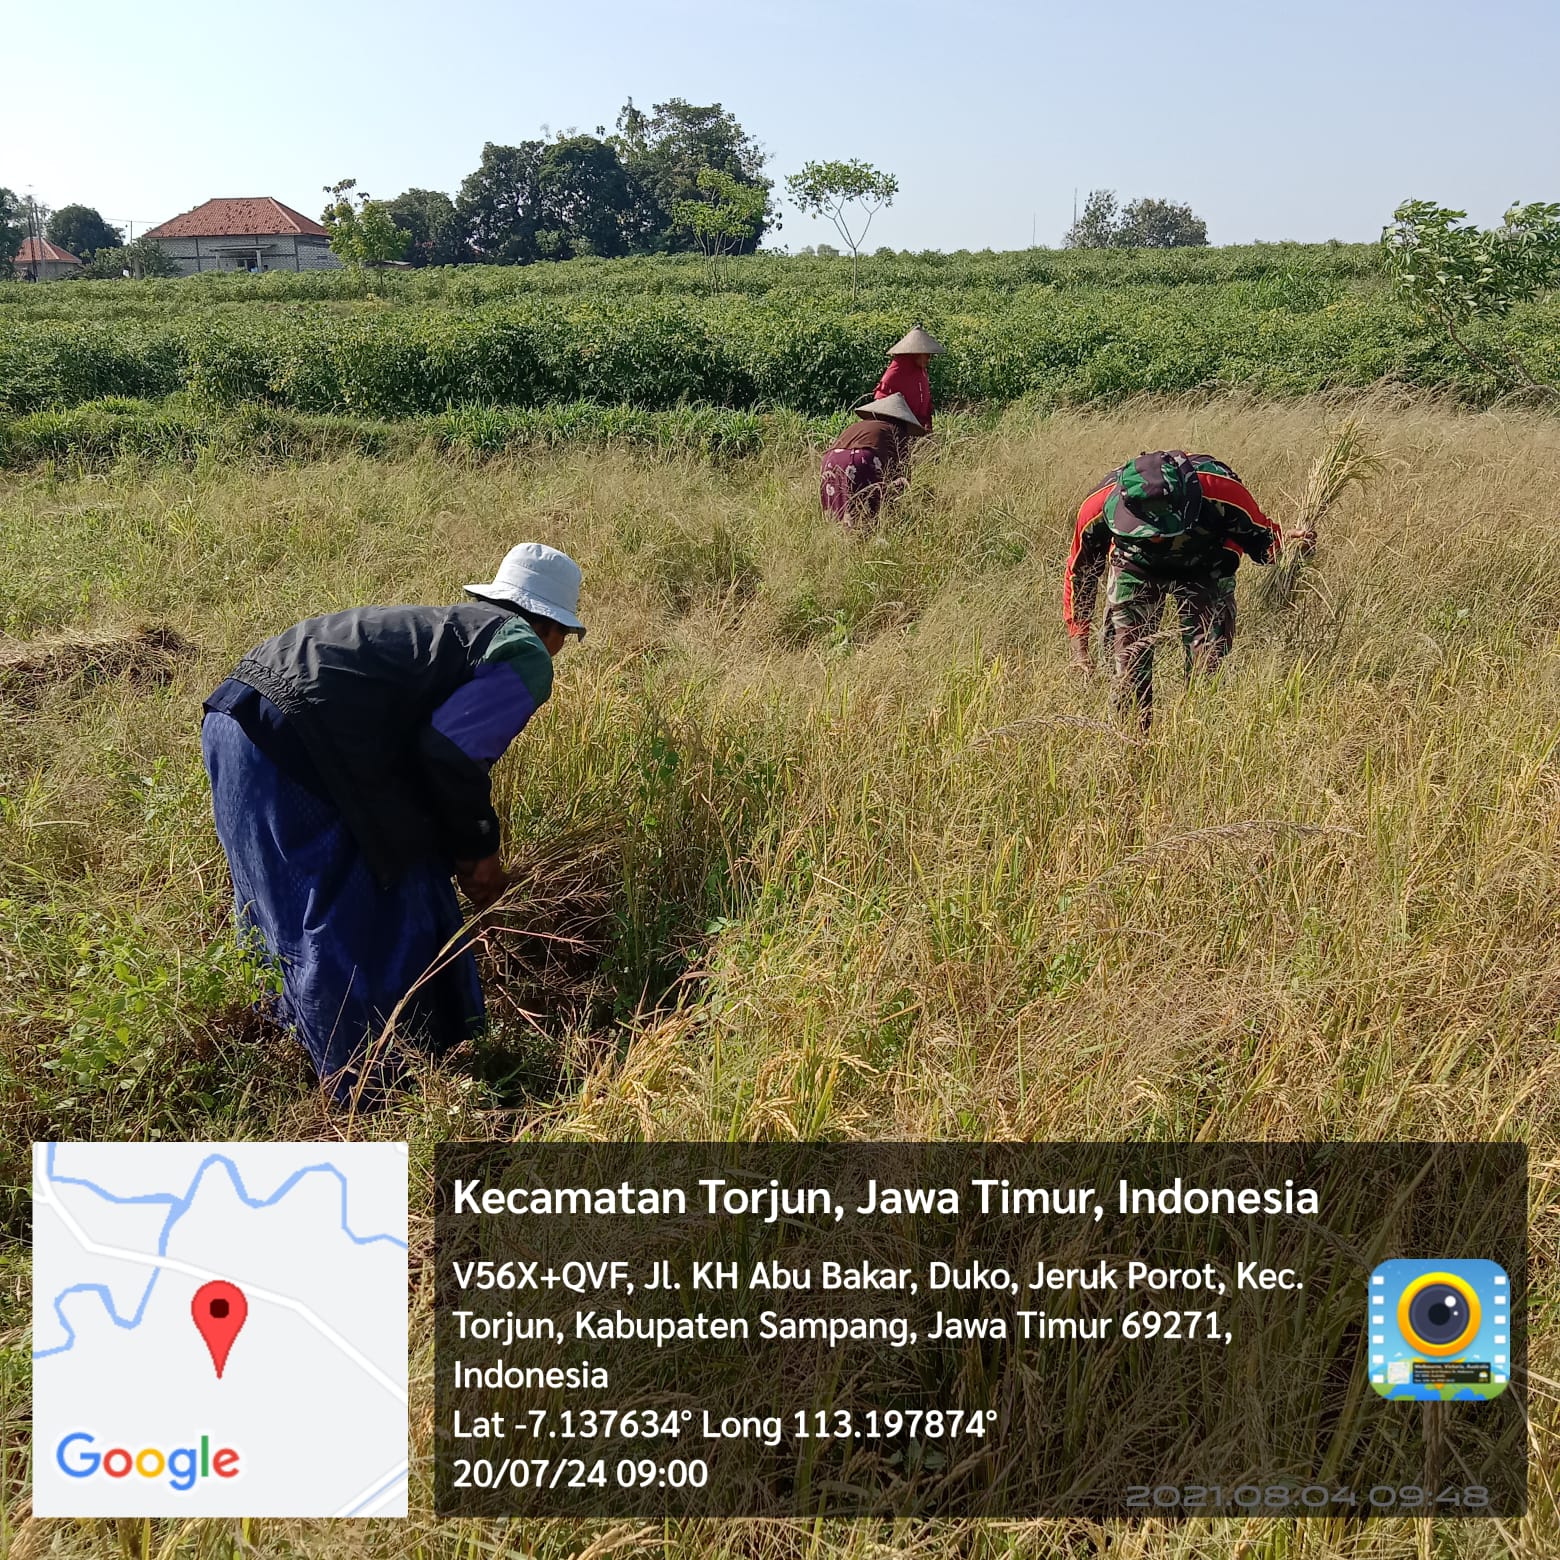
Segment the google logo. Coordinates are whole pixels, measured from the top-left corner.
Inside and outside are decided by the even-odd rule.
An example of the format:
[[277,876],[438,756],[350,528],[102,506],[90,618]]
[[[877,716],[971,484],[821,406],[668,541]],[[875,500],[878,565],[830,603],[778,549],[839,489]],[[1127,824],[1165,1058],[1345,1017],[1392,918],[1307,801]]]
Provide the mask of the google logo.
[[209,1435],[201,1434],[199,1447],[185,1446],[166,1452],[154,1447],[145,1447],[132,1453],[128,1448],[115,1446],[101,1452],[94,1449],[96,1437],[80,1430],[63,1437],[56,1450],[56,1464],[70,1478],[85,1479],[100,1471],[111,1478],[127,1478],[132,1472],[145,1479],[161,1479],[165,1475],[172,1490],[186,1493],[198,1481],[214,1474],[221,1479],[232,1479],[240,1473],[238,1450],[226,1446],[212,1453]]

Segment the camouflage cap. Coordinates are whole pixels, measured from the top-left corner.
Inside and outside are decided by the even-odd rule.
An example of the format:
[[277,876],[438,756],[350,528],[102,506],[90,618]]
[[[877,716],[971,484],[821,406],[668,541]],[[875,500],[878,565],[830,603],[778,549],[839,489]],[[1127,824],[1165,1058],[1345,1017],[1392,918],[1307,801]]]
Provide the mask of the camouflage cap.
[[1199,519],[1203,497],[1202,488],[1193,460],[1183,451],[1145,452],[1119,470],[1115,490],[1106,501],[1106,514],[1111,530],[1121,536],[1169,536],[1193,528]]

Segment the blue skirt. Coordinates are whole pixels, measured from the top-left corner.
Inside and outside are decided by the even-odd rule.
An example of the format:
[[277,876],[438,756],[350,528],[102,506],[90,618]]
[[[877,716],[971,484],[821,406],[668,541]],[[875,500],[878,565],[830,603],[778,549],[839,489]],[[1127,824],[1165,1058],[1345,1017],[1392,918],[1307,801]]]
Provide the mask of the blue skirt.
[[464,922],[448,869],[432,861],[411,868],[388,889],[380,886],[334,805],[283,774],[226,713],[209,712],[202,726],[203,755],[211,784],[216,830],[230,867],[239,926],[257,932],[283,981],[278,1016],[305,1044],[320,1077],[341,1102],[356,1094],[360,1103],[376,1103],[405,1066],[406,1042],[439,1054],[480,1031],[486,1015],[476,964],[469,945],[452,944]]

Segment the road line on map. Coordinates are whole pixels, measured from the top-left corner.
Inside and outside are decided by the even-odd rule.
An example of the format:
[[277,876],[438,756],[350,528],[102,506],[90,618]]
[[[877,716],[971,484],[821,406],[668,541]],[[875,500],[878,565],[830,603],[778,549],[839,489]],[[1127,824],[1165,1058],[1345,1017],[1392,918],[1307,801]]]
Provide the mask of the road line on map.
[[[398,1465],[378,1476],[349,1500],[334,1516],[339,1518],[360,1515],[375,1510],[393,1495],[409,1475],[409,1464],[403,1459]],[[363,1505],[366,1500],[371,1503]]]
[[[51,1188],[52,1184],[45,1179],[34,1192],[37,1200],[53,1208],[81,1247],[94,1254],[112,1257],[159,1269],[166,1269],[204,1280],[222,1279],[224,1275],[180,1260],[104,1245],[89,1238]],[[263,1300],[296,1313],[331,1342],[402,1404],[407,1403],[407,1393],[359,1351],[300,1301],[245,1283],[245,1295]]]

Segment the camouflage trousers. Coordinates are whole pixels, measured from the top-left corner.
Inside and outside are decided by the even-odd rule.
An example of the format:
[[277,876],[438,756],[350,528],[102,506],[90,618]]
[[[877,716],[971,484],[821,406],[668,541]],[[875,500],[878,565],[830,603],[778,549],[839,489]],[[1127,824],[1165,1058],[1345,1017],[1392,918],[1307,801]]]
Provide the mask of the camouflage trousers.
[[1222,570],[1184,578],[1146,576],[1112,562],[1107,579],[1103,649],[1113,668],[1112,707],[1120,714],[1134,713],[1145,728],[1152,718],[1154,647],[1162,636],[1160,626],[1167,602],[1174,604],[1186,675],[1215,670],[1232,647],[1236,626],[1234,570]]

